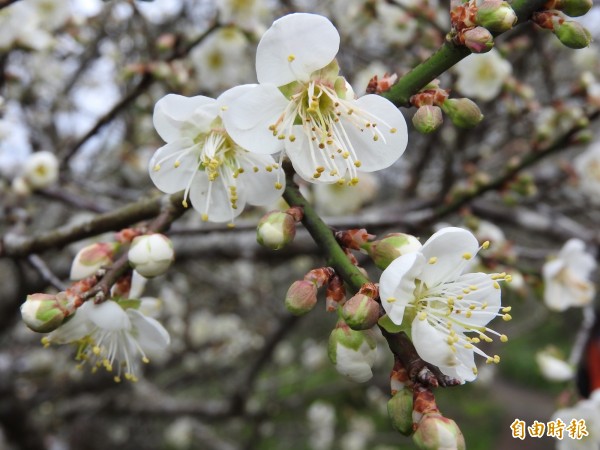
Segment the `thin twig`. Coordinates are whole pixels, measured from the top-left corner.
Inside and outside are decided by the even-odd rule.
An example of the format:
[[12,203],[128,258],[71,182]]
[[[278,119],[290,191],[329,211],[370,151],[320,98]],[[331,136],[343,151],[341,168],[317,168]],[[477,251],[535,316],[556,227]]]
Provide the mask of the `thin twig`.
[[45,262],[36,254],[32,254],[27,257],[27,260],[32,267],[40,274],[45,281],[53,286],[60,291],[63,291],[67,289],[67,285],[60,280],[49,268]]

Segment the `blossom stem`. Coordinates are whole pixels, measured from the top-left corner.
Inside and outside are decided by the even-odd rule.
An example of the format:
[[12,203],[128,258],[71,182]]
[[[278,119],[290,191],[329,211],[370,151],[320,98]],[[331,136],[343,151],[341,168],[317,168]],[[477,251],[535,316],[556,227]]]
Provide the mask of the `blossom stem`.
[[[414,68],[398,80],[399,81],[387,91],[381,94],[386,98],[391,101],[397,106],[410,106],[409,100],[411,96],[415,94],[425,86],[471,53],[466,47],[457,45],[447,40],[432,56]],[[515,0],[510,4],[518,18],[518,23],[522,23],[530,19],[533,13],[543,8],[547,0]]]

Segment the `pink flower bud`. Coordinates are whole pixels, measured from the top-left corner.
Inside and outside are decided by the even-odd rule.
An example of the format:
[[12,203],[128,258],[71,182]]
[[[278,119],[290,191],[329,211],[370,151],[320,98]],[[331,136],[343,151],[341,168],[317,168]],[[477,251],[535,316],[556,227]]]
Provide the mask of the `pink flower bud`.
[[388,414],[392,422],[392,426],[402,434],[409,437],[413,431],[412,411],[413,409],[413,394],[411,389],[403,388],[398,391],[387,403]]
[[273,250],[278,250],[284,247],[294,239],[296,231],[296,223],[293,217],[288,213],[277,211],[271,211],[263,216],[258,223],[257,232],[257,243]]
[[516,13],[507,1],[497,0],[486,0],[477,7],[476,23],[492,32],[501,33],[511,29],[518,19]]
[[310,311],[314,307],[317,302],[317,288],[314,282],[303,280],[293,282],[286,294],[285,303],[286,309],[294,315],[302,315]]
[[62,293],[52,295],[37,293],[28,296],[26,300],[20,307],[23,322],[32,330],[37,332],[46,333],[54,330],[60,326],[68,314],[66,296]]
[[464,39],[464,45],[473,53],[484,53],[489,51],[494,46],[494,42],[493,37],[490,31],[485,28],[479,26],[471,29],[466,30],[463,35]]
[[438,106],[430,105],[425,105],[418,108],[412,119],[412,123],[417,131],[423,134],[428,134],[438,129],[443,123],[442,111]]
[[418,424],[416,432],[413,436],[413,440],[420,449],[427,450],[438,450],[442,449],[453,450],[465,450],[466,447],[463,435],[458,426],[453,420],[444,417],[438,413],[429,413],[424,415]]
[[101,242],[89,245],[80,250],[75,257],[71,267],[70,278],[73,280],[80,280],[93,275],[103,266],[108,266],[113,263],[113,258],[120,245],[117,243],[109,243]]
[[373,298],[363,294],[356,294],[345,303],[342,310],[342,317],[349,327],[355,330],[363,330],[372,328],[377,322],[379,318],[380,306]]
[[465,98],[461,98],[457,99],[449,99],[444,102],[442,106],[443,111],[449,116],[455,126],[462,128],[472,128],[479,124],[484,117],[476,103],[469,99]]

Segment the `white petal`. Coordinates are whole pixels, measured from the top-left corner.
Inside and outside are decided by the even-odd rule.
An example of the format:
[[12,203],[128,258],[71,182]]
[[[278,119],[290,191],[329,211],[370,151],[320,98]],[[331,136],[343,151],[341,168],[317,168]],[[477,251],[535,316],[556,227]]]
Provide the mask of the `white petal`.
[[[266,170],[266,166],[272,166],[275,162],[271,156],[248,153],[239,158],[240,163],[244,169],[244,173],[240,174],[238,178],[241,188],[245,191],[248,203],[255,205],[272,205],[280,198],[283,193],[283,189],[275,189],[275,183],[279,181],[282,185],[285,184],[285,175],[281,168],[271,170],[270,172]],[[254,170],[255,167],[259,169],[256,173]]]
[[[202,214],[208,213],[208,220],[212,222],[227,222],[232,220],[242,212],[246,202],[246,194],[243,189],[238,190],[237,209],[232,209],[228,189],[221,177],[219,177],[214,181],[209,181],[205,172],[198,172],[194,180],[194,183],[189,193],[189,197],[194,208]],[[209,188],[212,183],[208,210],[206,207]]]
[[158,357],[164,353],[170,343],[170,336],[166,329],[156,320],[150,317],[143,315],[140,311],[133,309],[128,309],[127,314],[131,320],[133,326],[137,333],[137,341],[144,351],[149,357]]
[[[373,358],[368,356],[373,351],[364,353],[361,348],[357,350],[353,350],[338,343],[336,350],[336,370],[341,374],[356,382],[364,382],[368,380],[372,377],[372,372],[371,368],[373,363]],[[361,346],[367,345],[364,342]]]
[[575,272],[579,272],[580,276],[586,278],[597,266],[595,259],[591,255],[586,252],[586,245],[582,240],[574,238],[566,242],[559,254],[559,259],[563,259]]
[[297,13],[285,16],[275,21],[262,37],[258,45],[256,61],[257,77],[259,83],[271,83],[277,86],[282,86],[296,80],[301,81],[308,81],[311,73],[328,65],[335,57],[339,49],[340,37],[332,23],[325,17],[313,14]]
[[94,304],[88,301],[78,308],[74,316],[49,335],[49,340],[54,343],[63,344],[74,342],[79,340],[90,334],[93,329],[93,325],[90,321],[86,312],[87,309]]
[[222,115],[226,130],[230,137],[243,148],[254,153],[265,154],[271,154],[283,149],[283,142],[275,137],[269,127],[277,122],[289,102],[274,85],[259,85],[239,97],[229,105]]
[[[154,125],[161,138],[167,142],[183,137],[182,133],[189,132],[190,128],[202,128],[207,128],[210,123],[216,116],[217,111],[214,107],[207,109],[208,115],[202,114],[198,115],[198,109],[207,106],[215,105],[215,100],[211,98],[202,96],[189,97],[173,94],[168,94],[157,102],[155,106],[153,118]],[[197,121],[193,127],[190,124],[193,116]]]
[[381,302],[382,306],[392,321],[399,326],[402,323],[405,307],[414,301],[415,278],[418,278],[425,264],[425,260],[420,253],[417,252],[404,255],[394,260],[382,273],[379,286]]
[[[347,169],[344,164],[330,159],[327,152],[323,151],[313,144],[312,147],[310,142],[300,125],[294,125],[293,132],[296,138],[293,142],[286,139],[285,147],[286,153],[290,159],[295,170],[298,175],[307,181],[313,183],[332,183],[344,177]],[[326,169],[319,178],[313,178],[318,166],[324,167]],[[337,174],[331,175],[330,170],[337,170]],[[339,160],[343,159],[340,156]]]
[[567,381],[573,379],[574,375],[574,368],[566,362],[554,356],[548,352],[543,351],[536,354],[536,360],[543,376],[550,381]]
[[542,274],[545,280],[546,281],[550,280],[558,275],[563,268],[565,268],[565,261],[561,259],[555,259],[544,264],[542,268]]
[[464,256],[474,257],[478,251],[479,245],[476,239],[471,232],[457,227],[448,227],[440,230],[430,237],[424,244],[421,251],[426,261],[435,263],[425,265],[420,278],[430,287],[439,283],[454,279],[460,275],[464,269],[468,260]]
[[[462,314],[458,315],[452,314],[452,318],[470,327],[478,327],[487,325],[491,320],[495,318],[501,306],[501,289],[495,288],[495,283],[489,274],[481,273],[471,273],[460,276],[452,285],[448,284],[444,286],[447,290],[447,294],[455,298],[462,294],[464,300],[455,300],[455,311],[461,310]],[[476,286],[477,289],[466,294],[461,290],[465,286]],[[469,309],[469,305],[475,305],[475,309],[470,311],[471,317],[466,317],[464,313]],[[482,309],[482,304],[486,304],[486,307]]]
[[247,93],[258,85],[254,84],[246,84],[242,85],[236,86],[227,90],[220,95],[216,100],[218,105],[221,110],[225,110],[236,100],[241,96]]
[[[377,95],[367,95],[356,100],[356,108],[367,112],[373,116],[370,121],[376,123],[376,128],[382,133],[375,142],[371,129],[365,129],[361,130],[356,126],[350,123],[347,116],[342,116],[341,121],[361,163],[360,171],[370,172],[380,170],[388,167],[400,158],[407,146],[408,138],[406,121],[401,112],[389,100]],[[389,132],[393,127],[397,131],[393,133]]]
[[89,310],[89,318],[95,325],[104,330],[131,330],[131,323],[124,310],[115,302],[111,300],[108,300],[102,303],[93,305]]
[[[167,144],[157,150],[149,162],[149,171],[150,177],[157,188],[163,192],[170,194],[183,190],[196,170],[198,164],[197,160],[198,156],[198,151],[193,151],[189,152],[180,158],[181,151],[194,145],[191,139],[183,138],[185,139],[178,139]],[[180,165],[175,168],[175,161],[179,158]],[[161,161],[159,170],[155,170],[159,161]]]

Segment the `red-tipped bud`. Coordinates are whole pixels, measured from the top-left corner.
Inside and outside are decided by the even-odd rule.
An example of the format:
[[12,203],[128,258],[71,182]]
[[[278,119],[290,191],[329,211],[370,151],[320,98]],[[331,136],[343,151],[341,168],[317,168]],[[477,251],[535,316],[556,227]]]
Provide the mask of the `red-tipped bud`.
[[115,254],[121,246],[117,243],[108,243],[102,242],[92,244],[85,247],[78,252],[74,259],[71,267],[70,278],[73,280],[80,280],[93,275],[102,267],[111,265]]
[[499,0],[486,0],[478,6],[476,18],[477,23],[490,31],[499,33],[507,31],[512,28],[517,21],[517,15],[510,5],[510,4],[505,1]]
[[483,27],[479,26],[468,30],[464,31],[463,35],[464,41],[464,45],[473,53],[485,53],[489,51],[493,48],[494,44],[493,36],[489,30]]
[[562,44],[573,49],[581,49],[589,46],[591,41],[591,35],[589,31],[576,21],[565,21],[555,26],[554,32]]
[[453,420],[444,417],[438,413],[430,413],[424,415],[418,424],[416,432],[413,436],[413,440],[420,449],[427,450],[438,450],[442,449],[455,450],[464,450],[466,447],[463,435],[458,426]]
[[273,250],[278,250],[284,247],[294,239],[296,231],[296,223],[292,215],[284,212],[276,211],[271,211],[263,216],[258,223],[257,232],[257,242],[266,247]]
[[455,126],[462,128],[473,128],[482,121],[484,117],[476,103],[466,98],[460,98],[458,99],[449,99],[444,102],[442,106],[443,111],[449,116]]
[[412,119],[412,123],[417,131],[423,134],[428,134],[438,129],[442,125],[443,121],[442,112],[440,107],[432,105],[425,105],[418,108]]
[[317,288],[314,282],[303,280],[293,282],[286,294],[285,303],[286,309],[295,315],[303,315],[310,311],[317,304]]
[[380,306],[373,298],[363,294],[356,294],[345,303],[342,312],[342,317],[349,327],[355,330],[362,330],[369,329],[376,325],[379,318]]
[[412,410],[413,408],[413,394],[411,389],[403,388],[397,392],[388,402],[387,407],[389,416],[392,422],[392,426],[402,434],[409,437],[413,432]]
[[418,239],[412,235],[401,233],[390,233],[382,239],[374,241],[367,246],[366,249],[369,255],[373,260],[377,267],[383,270],[395,259],[405,254],[414,252],[419,250],[422,246]]

